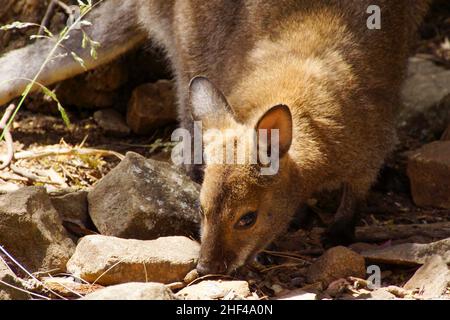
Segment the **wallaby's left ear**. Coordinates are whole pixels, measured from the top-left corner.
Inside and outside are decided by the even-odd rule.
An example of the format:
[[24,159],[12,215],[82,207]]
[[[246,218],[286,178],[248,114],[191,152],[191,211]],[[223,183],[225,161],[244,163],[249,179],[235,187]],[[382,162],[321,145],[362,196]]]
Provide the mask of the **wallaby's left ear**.
[[223,121],[234,120],[234,113],[224,95],[208,78],[199,76],[191,80],[190,87],[190,102],[193,119],[196,121],[202,121],[205,126],[211,125],[215,125],[219,126]]
[[279,130],[279,154],[282,158],[289,150],[291,146],[293,137],[293,121],[291,112],[288,106],[284,105],[277,105],[265,113],[260,119],[256,127],[257,132],[259,133],[259,130],[267,130],[268,143],[270,146],[271,140],[271,130]]

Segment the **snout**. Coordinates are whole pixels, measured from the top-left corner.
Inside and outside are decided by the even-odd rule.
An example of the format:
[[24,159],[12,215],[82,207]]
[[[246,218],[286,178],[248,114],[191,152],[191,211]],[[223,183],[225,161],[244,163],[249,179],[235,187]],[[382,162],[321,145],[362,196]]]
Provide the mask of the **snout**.
[[201,261],[201,259],[197,265],[197,272],[198,272],[200,276],[211,275],[226,274],[227,272],[227,266],[226,262],[222,261]]

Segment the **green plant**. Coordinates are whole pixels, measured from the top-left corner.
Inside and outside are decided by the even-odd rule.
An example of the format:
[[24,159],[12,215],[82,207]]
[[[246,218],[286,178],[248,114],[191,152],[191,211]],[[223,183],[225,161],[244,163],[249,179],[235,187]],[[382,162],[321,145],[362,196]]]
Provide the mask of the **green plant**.
[[[0,141],[4,140],[5,132],[9,129],[15,118],[18,112],[24,104],[31,91],[35,86],[39,87],[43,94],[47,96],[56,103],[63,120],[67,126],[70,126],[70,120],[65,110],[54,92],[47,87],[37,81],[47,64],[54,59],[58,48],[64,48],[64,42],[69,38],[72,31],[76,29],[80,29],[83,35],[81,46],[85,49],[89,47],[91,56],[96,60],[97,54],[97,50],[100,44],[89,37],[87,33],[83,29],[83,27],[93,25],[89,21],[85,19],[86,15],[96,6],[104,0],[100,0],[94,4],[92,0],[78,0],[79,15],[75,17],[71,17],[72,23],[64,28],[59,34],[55,35],[45,26],[34,23],[21,22],[17,21],[7,25],[0,27],[1,32],[16,29],[21,29],[33,27],[37,27],[43,30],[43,34],[32,35],[30,39],[47,39],[56,42],[33,79],[22,78],[16,79],[10,79],[6,81],[21,80],[27,80],[29,83],[21,95],[21,98],[3,131],[0,137]],[[69,54],[85,69],[85,61],[73,51],[69,51],[65,54]]]

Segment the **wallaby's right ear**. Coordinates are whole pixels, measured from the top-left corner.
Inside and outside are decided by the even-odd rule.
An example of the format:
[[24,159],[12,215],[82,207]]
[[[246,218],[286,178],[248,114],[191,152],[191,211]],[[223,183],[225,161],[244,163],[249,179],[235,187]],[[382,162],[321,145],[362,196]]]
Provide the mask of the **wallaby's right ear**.
[[192,114],[194,121],[202,121],[204,127],[209,127],[213,126],[217,127],[223,125],[224,121],[233,120],[234,122],[234,113],[222,92],[208,79],[202,76],[193,78],[190,84],[190,102]]

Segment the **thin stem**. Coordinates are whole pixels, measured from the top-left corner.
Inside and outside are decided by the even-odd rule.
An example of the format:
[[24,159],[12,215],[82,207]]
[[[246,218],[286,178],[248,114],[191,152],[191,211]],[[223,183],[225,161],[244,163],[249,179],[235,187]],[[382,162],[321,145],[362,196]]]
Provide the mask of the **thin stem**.
[[35,76],[30,84],[26,88],[22,95],[22,97],[15,110],[13,114],[2,133],[0,137],[1,142],[4,138],[5,130],[9,129],[13,122],[18,112],[24,103],[26,99],[37,82],[39,78],[47,64],[51,61],[54,55],[63,42],[66,40],[66,36],[77,27],[84,18],[92,9],[104,0],[101,0],[80,15],[74,22],[74,23],[69,26],[60,36],[58,40],[44,61],[39,70]]

